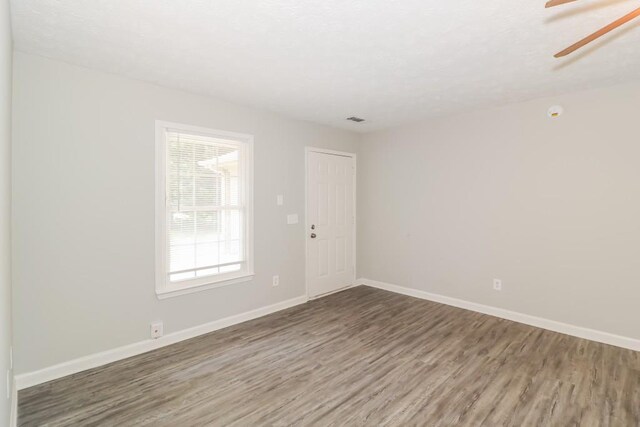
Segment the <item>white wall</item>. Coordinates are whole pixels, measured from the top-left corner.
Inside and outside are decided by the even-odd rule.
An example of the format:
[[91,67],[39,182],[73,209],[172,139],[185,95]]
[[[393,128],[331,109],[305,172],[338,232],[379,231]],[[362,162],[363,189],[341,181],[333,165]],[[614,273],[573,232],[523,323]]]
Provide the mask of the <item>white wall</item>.
[[[359,163],[359,195],[358,270],[361,277],[448,296],[634,338],[640,338],[640,162],[640,133],[638,129],[640,106],[640,85],[635,84],[535,101],[434,120],[367,135],[362,142]],[[555,121],[545,117],[548,106],[561,103],[567,112]],[[503,279],[503,291],[492,291],[492,279]]]
[[[365,136],[361,144],[357,135],[238,106],[17,52],[14,57],[13,161],[14,339],[17,373],[27,373],[82,356],[147,339],[150,320],[163,319],[166,334],[304,294],[304,231],[302,225],[286,226],[286,213],[304,213],[304,145],[359,152],[359,217],[358,268],[360,276],[639,339],[640,264],[637,260],[640,247],[640,146],[636,123],[640,109],[640,85],[621,86],[432,120]],[[154,292],[154,121],[158,119],[255,134],[255,179],[256,275],[255,281],[159,301]],[[546,117],[547,107],[557,102],[565,106],[566,114],[554,122]],[[503,292],[492,291],[492,278],[503,279]],[[279,288],[269,286],[273,273],[281,276]],[[285,207],[276,206],[275,195],[285,194]]]
[[11,320],[11,180],[11,86],[12,64],[12,43],[9,6],[9,0],[0,0],[0,376],[0,425],[8,425],[10,412],[10,402],[7,398],[5,385],[6,371],[10,369],[10,352],[12,331]]
[[[14,59],[14,283],[16,373],[26,373],[89,354],[148,339],[150,320],[163,319],[166,334],[305,294],[304,270],[304,232],[302,224],[286,226],[286,213],[304,214],[304,146],[318,146],[347,151],[356,151],[358,135],[281,117],[219,101],[16,52]],[[159,119],[255,135],[255,281],[158,301],[154,288],[154,121]],[[280,274],[280,286],[273,289],[270,276]],[[276,206],[276,194],[284,194],[285,207]]]

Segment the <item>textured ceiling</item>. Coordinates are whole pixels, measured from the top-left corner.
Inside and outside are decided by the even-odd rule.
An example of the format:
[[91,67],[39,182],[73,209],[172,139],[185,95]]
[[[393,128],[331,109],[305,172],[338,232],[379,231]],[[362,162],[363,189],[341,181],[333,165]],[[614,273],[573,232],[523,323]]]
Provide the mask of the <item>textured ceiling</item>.
[[[362,131],[384,128],[417,119],[628,81],[640,78],[640,20],[606,37],[603,41],[560,61],[551,55],[640,5],[637,0],[585,0],[545,11],[543,0],[104,0],[12,0],[14,43],[18,50],[232,101],[324,124]],[[360,125],[344,120],[353,115],[367,119]]]

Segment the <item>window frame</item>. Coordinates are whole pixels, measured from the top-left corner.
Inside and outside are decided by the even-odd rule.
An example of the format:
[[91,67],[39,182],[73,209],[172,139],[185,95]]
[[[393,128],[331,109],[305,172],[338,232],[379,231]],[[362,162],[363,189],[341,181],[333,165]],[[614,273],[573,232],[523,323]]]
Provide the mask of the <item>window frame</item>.
[[[156,273],[155,288],[158,298],[162,299],[225,286],[252,280],[254,274],[254,257],[253,249],[254,245],[253,226],[253,135],[237,133],[171,122],[156,120],[155,125],[155,185],[156,189],[155,212],[155,255]],[[243,148],[243,152],[245,163],[243,170],[245,212],[244,219],[244,233],[246,260],[243,268],[237,271],[202,277],[173,283],[169,281],[168,268],[168,230],[167,203],[168,198],[167,171],[167,155],[168,151],[167,136],[168,130],[216,138],[221,138],[234,141]]]

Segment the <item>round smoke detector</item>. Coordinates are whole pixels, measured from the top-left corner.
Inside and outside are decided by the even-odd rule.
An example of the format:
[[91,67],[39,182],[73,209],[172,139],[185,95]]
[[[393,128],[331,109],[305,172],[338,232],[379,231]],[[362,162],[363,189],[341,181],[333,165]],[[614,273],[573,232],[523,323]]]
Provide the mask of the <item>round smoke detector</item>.
[[562,115],[564,111],[562,106],[553,106],[551,107],[550,107],[547,113],[549,118],[555,119]]

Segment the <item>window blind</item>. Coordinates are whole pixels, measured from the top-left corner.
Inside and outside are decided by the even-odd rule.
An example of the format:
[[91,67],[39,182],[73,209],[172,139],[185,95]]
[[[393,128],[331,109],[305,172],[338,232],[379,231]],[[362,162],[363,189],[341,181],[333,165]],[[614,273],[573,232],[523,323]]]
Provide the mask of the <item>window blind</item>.
[[167,193],[166,202],[167,212],[168,276],[169,282],[178,282],[242,270],[246,260],[244,238],[245,210],[246,204],[243,198],[244,183],[242,179],[244,164],[242,144],[234,141],[167,129],[167,166],[166,177]]

